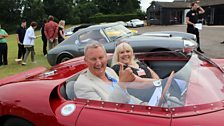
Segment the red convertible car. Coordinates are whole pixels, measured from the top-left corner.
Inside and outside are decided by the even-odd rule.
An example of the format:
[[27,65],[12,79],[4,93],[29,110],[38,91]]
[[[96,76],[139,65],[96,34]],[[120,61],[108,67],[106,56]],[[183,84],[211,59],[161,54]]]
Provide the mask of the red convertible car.
[[[164,52],[139,53],[135,55],[139,60],[145,63],[155,71],[160,77],[162,81],[161,91],[159,92],[151,88],[137,88],[128,89],[129,94],[133,95],[138,98],[146,102],[151,101],[156,94],[161,96],[155,104],[142,105],[117,103],[76,98],[74,90],[75,82],[80,73],[87,68],[82,56],[54,66],[50,70],[40,67],[6,78],[0,80],[0,122],[1,126],[150,126],[223,126],[224,122],[223,118],[224,114],[224,72],[222,67],[224,64],[224,59],[211,59],[197,52],[190,52],[184,53],[181,51],[168,51]],[[107,55],[111,58],[111,54]]]

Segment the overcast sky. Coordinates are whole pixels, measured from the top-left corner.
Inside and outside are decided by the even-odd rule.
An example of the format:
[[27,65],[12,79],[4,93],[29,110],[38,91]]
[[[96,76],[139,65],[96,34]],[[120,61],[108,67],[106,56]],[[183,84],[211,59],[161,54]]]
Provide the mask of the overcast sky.
[[[146,10],[150,5],[150,4],[153,0],[140,0],[141,2],[141,4],[140,5],[142,10],[146,12]],[[156,1],[167,2],[171,2],[174,0],[155,0]]]

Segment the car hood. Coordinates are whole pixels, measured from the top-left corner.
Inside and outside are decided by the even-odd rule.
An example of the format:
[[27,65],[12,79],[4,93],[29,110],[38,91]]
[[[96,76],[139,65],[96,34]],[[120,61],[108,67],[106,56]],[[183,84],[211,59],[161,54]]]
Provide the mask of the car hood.
[[168,40],[177,41],[182,41],[182,38],[170,38],[162,37],[158,36],[158,37],[153,36],[141,35],[136,35],[132,36],[129,36],[122,39],[124,39],[130,41],[162,41],[167,40],[170,41]]
[[196,41],[196,36],[192,34],[184,32],[174,31],[161,31],[157,32],[146,32],[141,35],[150,36],[155,36],[160,37],[158,36],[165,37],[180,37],[184,39],[191,39],[195,41]]
[[[14,108],[18,110],[22,110],[24,115],[24,116],[28,116],[32,113],[43,113],[47,115],[53,115],[53,113],[51,110],[51,106],[49,100],[51,93],[55,87],[64,82],[65,80],[66,79],[61,79],[59,80],[43,80],[27,81],[12,83],[6,84],[0,87],[1,104],[7,106],[14,106],[11,108]],[[5,110],[5,114],[10,113]],[[16,110],[12,109],[11,111],[15,111]]]
[[43,67],[36,67],[38,68],[31,69],[21,73],[17,74],[4,78],[0,80],[0,86],[8,83],[19,82],[23,81],[28,80],[28,79],[38,75],[47,70],[47,68]]

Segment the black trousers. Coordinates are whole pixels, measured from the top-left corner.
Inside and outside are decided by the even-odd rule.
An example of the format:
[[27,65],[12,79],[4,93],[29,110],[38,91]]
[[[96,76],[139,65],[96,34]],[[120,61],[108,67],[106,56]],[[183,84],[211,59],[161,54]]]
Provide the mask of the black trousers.
[[18,44],[18,59],[23,59],[25,54],[26,50],[24,47],[24,45]]
[[0,66],[3,65],[7,65],[8,63],[7,57],[8,49],[7,43],[0,43]]
[[47,39],[44,37],[42,37],[43,45],[43,54],[46,55],[47,53]]
[[187,32],[192,34],[196,35],[196,39],[197,39],[198,46],[197,50],[200,51],[201,51],[200,44],[199,30],[196,28],[187,28]]

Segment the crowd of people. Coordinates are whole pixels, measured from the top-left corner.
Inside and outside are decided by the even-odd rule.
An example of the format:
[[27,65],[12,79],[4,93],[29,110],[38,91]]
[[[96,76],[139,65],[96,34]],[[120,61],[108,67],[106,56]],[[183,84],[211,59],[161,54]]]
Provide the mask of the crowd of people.
[[[37,23],[35,22],[31,22],[30,26],[27,30],[26,22],[27,23],[25,19],[23,19],[19,28],[17,28],[16,32],[17,36],[18,54],[17,59],[15,59],[15,61],[22,64],[22,65],[26,65],[27,56],[31,53],[31,62],[36,63],[35,59],[34,40],[40,36],[35,36],[35,32],[34,31],[36,28]],[[60,19],[59,23],[54,22],[54,17],[50,15],[48,18],[48,20],[44,19],[41,28],[41,36],[43,43],[43,55],[46,56],[47,54],[47,45],[49,50],[53,48],[58,44],[62,42],[65,38],[64,31],[65,21]],[[200,43],[199,30],[196,25],[198,24],[199,16],[205,12],[203,8],[199,6],[197,2],[195,2],[191,4],[191,10],[186,14],[187,32],[191,33],[196,35],[197,39],[198,46],[197,51],[201,53],[205,53],[201,50],[200,46]],[[0,40],[0,46],[1,50],[0,51],[0,65],[7,65],[7,43],[5,38],[8,36],[5,30],[1,29]],[[136,67],[136,66],[140,64],[131,64]]]
[[[41,35],[40,36],[36,36],[34,31],[37,27],[37,22],[33,21],[31,23],[29,28],[27,28],[27,23],[26,19],[22,19],[21,24],[16,30],[16,40],[18,47],[18,52],[17,59],[15,59],[16,62],[20,64],[24,65],[28,64],[26,62],[29,55],[31,52],[31,59],[32,63],[36,63],[35,56],[35,51],[34,47],[36,38],[41,37],[43,42],[43,54],[46,58],[47,52],[47,45],[49,50],[53,48],[57,45],[57,44],[62,42],[65,38],[64,31],[65,21],[60,19],[59,23],[54,22],[54,17],[50,15],[48,18],[48,20],[44,19],[40,30],[41,31]],[[7,65],[8,61],[7,57],[8,53],[7,41],[5,38],[9,37],[8,36],[7,32],[3,29],[0,26],[0,66],[3,65]]]

